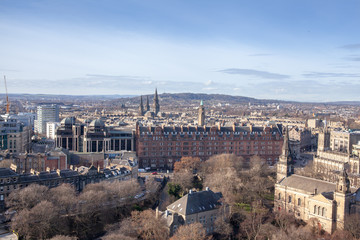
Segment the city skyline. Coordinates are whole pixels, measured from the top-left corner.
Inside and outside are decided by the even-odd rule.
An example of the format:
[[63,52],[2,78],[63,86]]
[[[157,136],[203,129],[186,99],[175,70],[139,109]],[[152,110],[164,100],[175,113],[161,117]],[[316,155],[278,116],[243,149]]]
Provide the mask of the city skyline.
[[215,1],[175,1],[170,4],[164,1],[100,1],[75,1],[0,1],[0,29],[3,36],[0,40],[0,51],[3,57],[0,61],[0,73],[7,76],[9,93],[40,93],[81,95],[104,94],[136,95],[151,94],[156,86],[160,93],[196,92],[207,93],[217,93],[267,99],[326,102],[331,101],[359,101],[360,77],[360,36],[356,25],[360,19],[360,2],[348,0],[347,5],[340,1],[304,1],[293,3],[273,0],[271,5],[265,1],[247,2],[228,1],[224,3]]

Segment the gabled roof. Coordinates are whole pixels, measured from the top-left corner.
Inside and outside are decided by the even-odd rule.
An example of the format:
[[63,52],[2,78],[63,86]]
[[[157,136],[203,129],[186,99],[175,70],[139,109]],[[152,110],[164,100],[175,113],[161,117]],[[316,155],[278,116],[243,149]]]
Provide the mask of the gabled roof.
[[318,193],[329,192],[334,192],[336,189],[336,184],[313,178],[311,178],[299,175],[294,174],[290,176],[283,179],[279,184],[285,186],[305,191],[309,193],[313,193],[316,188]]
[[175,212],[182,215],[188,215],[212,210],[216,208],[220,205],[221,205],[220,198],[222,198],[222,194],[220,192],[218,193],[214,193],[214,192],[210,190],[205,190],[207,191],[193,192],[188,194],[173,203],[168,206],[167,207],[168,211]]
[[333,199],[333,192],[326,192],[319,194],[311,198],[313,200],[314,200],[327,203],[331,203],[331,202]]

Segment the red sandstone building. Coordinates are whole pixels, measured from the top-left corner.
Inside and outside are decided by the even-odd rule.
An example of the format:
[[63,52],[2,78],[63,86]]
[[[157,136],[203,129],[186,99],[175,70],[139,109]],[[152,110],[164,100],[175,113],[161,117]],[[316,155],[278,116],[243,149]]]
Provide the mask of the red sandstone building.
[[234,125],[230,127],[218,126],[188,126],[174,127],[148,126],[148,127],[136,125],[136,150],[139,161],[139,168],[144,168],[149,167],[152,169],[172,169],[174,162],[179,160],[183,157],[198,157],[205,160],[213,155],[220,154],[233,154],[244,157],[245,159],[249,160],[251,156],[257,155],[264,159],[271,165],[275,164],[281,152],[283,141],[281,126],[276,125],[263,127],[245,126],[238,126]]

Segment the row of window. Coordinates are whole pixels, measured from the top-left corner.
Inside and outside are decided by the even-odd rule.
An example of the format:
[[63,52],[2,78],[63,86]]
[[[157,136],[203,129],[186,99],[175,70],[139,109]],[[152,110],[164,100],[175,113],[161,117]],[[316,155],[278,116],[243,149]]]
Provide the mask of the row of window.
[[[216,141],[216,140],[220,141],[225,140],[250,140],[254,141],[259,140],[279,140],[279,136],[276,136],[276,138],[272,137],[234,137],[207,137],[206,135],[204,136],[199,137],[193,136],[195,137],[188,136],[189,140],[195,140],[193,141],[202,140],[211,140]],[[145,141],[158,140],[169,140],[169,138],[167,137],[169,136],[155,136],[151,137],[143,137],[139,139]],[[178,136],[173,136],[170,140],[178,139],[185,139],[180,135],[181,136],[177,135]]]
[[191,152],[186,151],[180,152],[152,152],[150,155],[147,151],[142,154],[139,155],[141,156],[184,156],[182,155],[186,156],[192,155],[193,156],[201,155],[201,156],[205,155],[209,155],[209,156],[223,153],[226,154],[226,153],[233,154],[241,155],[246,154],[251,155],[249,154],[256,155],[274,155],[272,154],[278,155],[279,153],[280,152],[267,151],[269,152],[263,151],[248,151],[250,150],[240,152],[234,151],[236,152],[229,150],[231,151],[226,151],[222,149],[218,149],[221,151],[217,151],[211,152],[212,151],[205,152],[207,151]]
[[313,214],[316,214],[321,216],[325,216],[326,212],[326,208],[315,205],[313,210]]
[[[197,150],[197,149],[202,150],[222,149],[237,150],[244,150],[245,148],[243,147],[202,147],[203,146],[197,147],[187,147],[183,146],[185,147],[159,147],[161,148],[155,147],[151,148],[145,147],[142,148],[143,151],[157,151],[176,150],[190,150],[188,149]],[[268,146],[267,148],[264,146],[263,145],[260,149],[258,146],[254,146],[253,149],[257,150],[258,149],[267,150],[265,149],[272,150],[273,148],[272,146]],[[280,147],[278,146],[276,147],[274,147],[274,149],[279,150]],[[246,149],[251,149],[251,147],[247,145]]]
[[[300,206],[301,206],[302,201],[301,198],[298,198],[297,201],[297,205]],[[292,196],[288,196],[288,203],[292,203]],[[281,200],[281,193],[278,193],[278,200]]]

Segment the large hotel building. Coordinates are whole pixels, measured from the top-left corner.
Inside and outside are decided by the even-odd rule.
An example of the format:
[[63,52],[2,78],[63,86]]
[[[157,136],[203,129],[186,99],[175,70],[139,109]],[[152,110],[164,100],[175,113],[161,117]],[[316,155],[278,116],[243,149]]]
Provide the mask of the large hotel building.
[[183,126],[179,127],[153,126],[143,126],[137,125],[135,134],[137,155],[139,160],[139,167],[144,168],[149,167],[153,169],[161,168],[162,169],[172,169],[174,162],[184,157],[198,157],[204,161],[213,155],[226,153],[244,157],[245,159],[249,160],[251,156],[257,155],[264,159],[271,165],[276,163],[281,152],[283,141],[281,126],[276,125],[272,126],[259,127],[249,126],[236,126],[234,123],[232,127],[220,126]]

